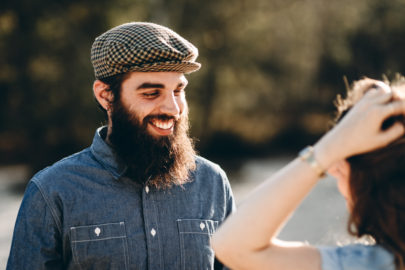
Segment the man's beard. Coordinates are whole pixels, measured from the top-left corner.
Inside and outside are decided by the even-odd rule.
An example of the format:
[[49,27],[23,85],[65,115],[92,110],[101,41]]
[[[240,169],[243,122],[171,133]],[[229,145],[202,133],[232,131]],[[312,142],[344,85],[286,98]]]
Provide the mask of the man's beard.
[[195,169],[195,153],[192,141],[188,134],[188,120],[187,111],[183,112],[179,119],[175,121],[173,134],[156,138],[149,134],[147,130],[147,126],[151,119],[156,118],[162,120],[167,120],[174,117],[166,115],[150,115],[144,118],[141,124],[138,116],[130,113],[125,107],[119,99],[113,106],[111,118],[112,124],[111,133],[108,138],[118,158],[127,165],[127,176],[138,182],[154,186],[158,188],[165,188],[170,187],[174,184],[181,185],[189,181],[189,172]]

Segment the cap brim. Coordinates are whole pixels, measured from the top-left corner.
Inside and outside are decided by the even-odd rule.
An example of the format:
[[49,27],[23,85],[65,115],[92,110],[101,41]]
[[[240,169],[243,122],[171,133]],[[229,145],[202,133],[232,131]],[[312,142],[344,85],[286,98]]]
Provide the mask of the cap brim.
[[157,63],[150,64],[146,64],[142,66],[135,66],[128,68],[128,71],[153,72],[178,72],[188,74],[196,71],[200,69],[201,65],[200,63],[196,62],[155,62]]

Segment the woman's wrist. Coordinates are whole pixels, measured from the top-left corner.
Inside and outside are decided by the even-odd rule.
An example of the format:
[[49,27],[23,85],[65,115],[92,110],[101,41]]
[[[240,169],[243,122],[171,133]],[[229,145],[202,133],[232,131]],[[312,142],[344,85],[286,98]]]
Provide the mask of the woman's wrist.
[[347,157],[343,153],[344,150],[343,147],[335,137],[331,132],[333,132],[333,130],[324,135],[313,147],[314,149],[314,155],[320,167],[327,171],[332,164]]
[[300,151],[298,155],[301,160],[305,162],[317,173],[320,178],[324,177],[326,173],[326,169],[319,163],[317,158],[315,155],[315,151],[313,146],[308,146],[306,147]]

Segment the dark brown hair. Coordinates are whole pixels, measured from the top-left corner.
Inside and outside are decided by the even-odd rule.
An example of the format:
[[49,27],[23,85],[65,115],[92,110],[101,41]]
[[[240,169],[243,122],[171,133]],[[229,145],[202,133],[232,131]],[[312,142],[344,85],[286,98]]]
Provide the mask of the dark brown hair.
[[352,207],[349,222],[349,232],[353,235],[360,237],[366,235],[370,236],[379,244],[387,248],[393,252],[396,258],[398,265],[403,265],[405,254],[405,143],[405,138],[402,138],[383,148],[364,154],[351,157],[348,160],[351,169],[349,184],[352,203]]
[[[113,96],[113,98],[112,103],[113,103],[117,102],[120,98],[121,88],[123,82],[129,77],[130,73],[122,73],[124,74],[120,74],[104,78],[98,79],[99,80],[107,85],[108,85],[108,87],[107,91],[111,91]],[[107,117],[107,113],[105,109],[98,103],[97,99],[95,99],[98,105],[98,106],[105,114]]]
[[[397,266],[400,270],[404,267],[405,255],[405,137],[402,137],[385,147],[364,154],[353,156],[347,159],[350,165],[350,173],[349,186],[351,198],[351,211],[348,223],[348,227],[349,233],[357,237],[368,236],[372,237],[376,243],[383,246],[389,250],[394,254]],[[348,91],[347,97],[344,99],[339,96],[336,103],[338,111],[336,121],[339,121],[364,94],[369,89],[365,89],[360,84],[365,82],[360,81],[355,83]],[[382,129],[386,128],[396,121],[404,121],[402,116],[388,118],[383,124]]]

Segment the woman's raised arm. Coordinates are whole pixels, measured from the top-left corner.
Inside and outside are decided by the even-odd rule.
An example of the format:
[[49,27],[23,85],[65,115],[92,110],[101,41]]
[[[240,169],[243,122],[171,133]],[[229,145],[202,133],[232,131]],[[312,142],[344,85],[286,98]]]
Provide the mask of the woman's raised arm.
[[[320,255],[316,248],[297,243],[282,242],[274,238],[287,219],[320,178],[319,171],[310,164],[309,159],[297,158],[260,185],[238,209],[236,213],[229,217],[214,235],[211,243],[217,257],[224,263],[233,269],[281,269],[285,270],[294,269],[308,270],[321,269]],[[382,130],[381,126],[384,120],[393,115],[405,114],[405,100],[393,100],[393,94],[388,86],[381,82],[365,79],[362,87],[371,88],[377,84],[379,87],[368,91],[364,96],[335,127],[323,136],[313,147],[313,156],[318,167],[325,171],[335,162],[353,155],[373,150],[384,146],[405,133],[402,124],[396,123],[386,130]]]

